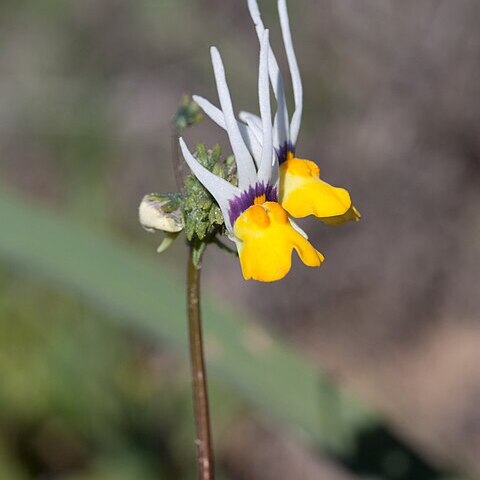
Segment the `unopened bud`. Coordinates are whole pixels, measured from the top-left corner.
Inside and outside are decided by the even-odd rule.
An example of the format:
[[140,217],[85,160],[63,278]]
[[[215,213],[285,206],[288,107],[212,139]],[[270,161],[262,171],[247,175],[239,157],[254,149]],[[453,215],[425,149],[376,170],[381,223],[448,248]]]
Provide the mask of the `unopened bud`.
[[171,233],[176,233],[184,230],[184,222],[182,208],[182,195],[175,193],[171,194],[151,194],[147,195],[143,198],[139,208],[139,220],[142,226],[149,232],[160,231]]

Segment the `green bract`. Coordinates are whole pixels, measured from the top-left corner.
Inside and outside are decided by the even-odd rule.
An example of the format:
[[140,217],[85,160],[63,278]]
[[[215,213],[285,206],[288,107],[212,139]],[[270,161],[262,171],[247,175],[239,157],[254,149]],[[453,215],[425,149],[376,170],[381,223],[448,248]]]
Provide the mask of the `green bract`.
[[[217,235],[223,235],[225,230],[224,223],[221,211],[211,194],[203,186],[194,175],[188,175],[185,180],[185,188],[183,208],[185,223],[185,232],[188,240],[193,241],[197,240],[204,241],[211,241]],[[235,166],[233,157],[229,157],[222,163],[221,156],[221,148],[217,145],[211,149],[207,149],[205,145],[201,144],[197,146],[195,155],[199,162],[210,171],[219,176],[232,183],[236,182],[235,173]]]

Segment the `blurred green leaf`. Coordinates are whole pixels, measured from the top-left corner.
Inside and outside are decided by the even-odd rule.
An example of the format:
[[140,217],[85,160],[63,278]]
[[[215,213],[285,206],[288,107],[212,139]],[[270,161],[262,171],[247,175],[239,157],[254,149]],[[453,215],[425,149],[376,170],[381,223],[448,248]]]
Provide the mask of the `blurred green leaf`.
[[0,442],[0,479],[17,480],[26,480],[28,477],[26,472],[22,471],[21,466],[17,465],[8,451],[3,442]]
[[[101,233],[95,232],[36,206],[0,191],[0,216],[2,223],[0,238],[0,258],[7,263],[53,282],[57,287],[74,291],[86,301],[111,314],[112,318],[150,338],[165,342],[184,352],[186,363],[187,338],[183,287],[181,282],[155,254],[143,255],[133,247]],[[203,308],[207,349],[211,357],[209,363],[210,372],[254,406],[288,426],[303,433],[310,441],[339,453],[348,449],[357,429],[372,418],[349,397],[335,392],[327,381],[296,352],[283,345],[258,326],[236,314],[225,305],[219,305],[206,298]]]

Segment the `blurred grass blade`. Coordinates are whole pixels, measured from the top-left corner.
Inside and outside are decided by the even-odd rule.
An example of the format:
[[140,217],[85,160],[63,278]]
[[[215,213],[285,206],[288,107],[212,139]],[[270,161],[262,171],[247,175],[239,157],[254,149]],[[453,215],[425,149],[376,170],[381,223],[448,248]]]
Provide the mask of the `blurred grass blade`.
[[[173,348],[183,350],[186,358],[187,337],[184,300],[184,285],[162,262],[156,254],[143,255],[134,248],[104,234],[92,231],[65,218],[6,194],[0,191],[0,260],[53,282],[57,287],[72,291],[102,310],[111,313],[115,319],[143,334],[167,343]],[[225,305],[220,306],[206,299],[204,306],[204,316],[207,348],[212,353],[209,365],[211,373],[233,389],[238,395],[284,424],[304,433],[310,441],[339,453],[346,453],[358,427],[371,419],[351,399],[338,393],[305,361],[296,353],[270,337],[268,333],[237,315]]]

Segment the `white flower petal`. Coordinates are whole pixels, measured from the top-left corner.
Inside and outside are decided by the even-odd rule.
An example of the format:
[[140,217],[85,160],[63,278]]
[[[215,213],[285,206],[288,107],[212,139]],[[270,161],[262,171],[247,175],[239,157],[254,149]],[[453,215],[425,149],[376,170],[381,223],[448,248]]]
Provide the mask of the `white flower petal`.
[[[242,111],[239,115],[239,118],[246,123],[253,133],[259,142],[263,142],[263,138],[262,123],[261,118],[249,112]],[[270,185],[276,185],[279,179],[278,164],[278,158],[276,152],[272,148],[272,168]]]
[[217,202],[222,212],[225,224],[228,230],[233,232],[229,217],[229,201],[241,194],[240,190],[225,180],[215,175],[200,164],[190,152],[183,138],[180,138],[179,141],[181,150],[185,160],[196,177],[211,194]]
[[256,183],[256,170],[251,156],[246,146],[241,134],[235,117],[228,86],[226,80],[224,67],[218,50],[212,46],[211,51],[212,63],[214,70],[217,87],[220,103],[223,113],[227,132],[235,159],[237,168],[239,188],[243,190],[249,188],[247,187]]
[[259,94],[259,105],[260,109],[263,135],[262,147],[262,156],[260,166],[258,173],[258,181],[267,183],[271,180],[272,166],[272,155],[273,151],[272,136],[271,103],[270,105],[270,87],[268,70],[269,56],[269,30],[264,30],[260,51],[258,88]]
[[[285,92],[284,82],[276,58],[272,49],[270,47],[269,60],[269,73],[275,98],[277,102],[277,110],[274,121],[274,144],[277,149],[290,139],[289,126],[289,118]],[[248,6],[251,17],[254,23],[259,41],[261,42],[264,30],[264,26],[256,0],[248,0]]]
[[243,138],[246,144],[254,159],[256,165],[258,170],[261,163],[262,149],[262,144],[257,138],[252,130],[249,126],[239,122],[239,128]]
[[289,221],[292,227],[306,239],[308,239],[308,236],[304,230],[302,229],[289,217]]
[[226,126],[223,113],[219,108],[214,105],[208,100],[203,97],[197,95],[193,95],[192,98],[200,107],[208,117],[216,123],[217,125],[226,130]]
[[[260,164],[262,148],[261,144],[247,125],[237,121],[237,124],[243,139],[247,147],[251,153],[258,168]],[[200,107],[217,125],[226,130],[226,126],[223,112],[209,101],[201,96],[193,95],[193,99]]]
[[246,123],[251,130],[253,134],[260,144],[262,144],[263,140],[262,122],[260,117],[254,114],[247,112],[243,111],[239,113],[239,117],[242,121]]
[[303,107],[303,89],[301,77],[294,49],[292,40],[288,14],[286,0],[278,0],[278,7],[280,19],[282,34],[286,52],[291,75],[294,94],[295,108],[290,127],[290,139],[294,146],[297,141],[300,129]]

